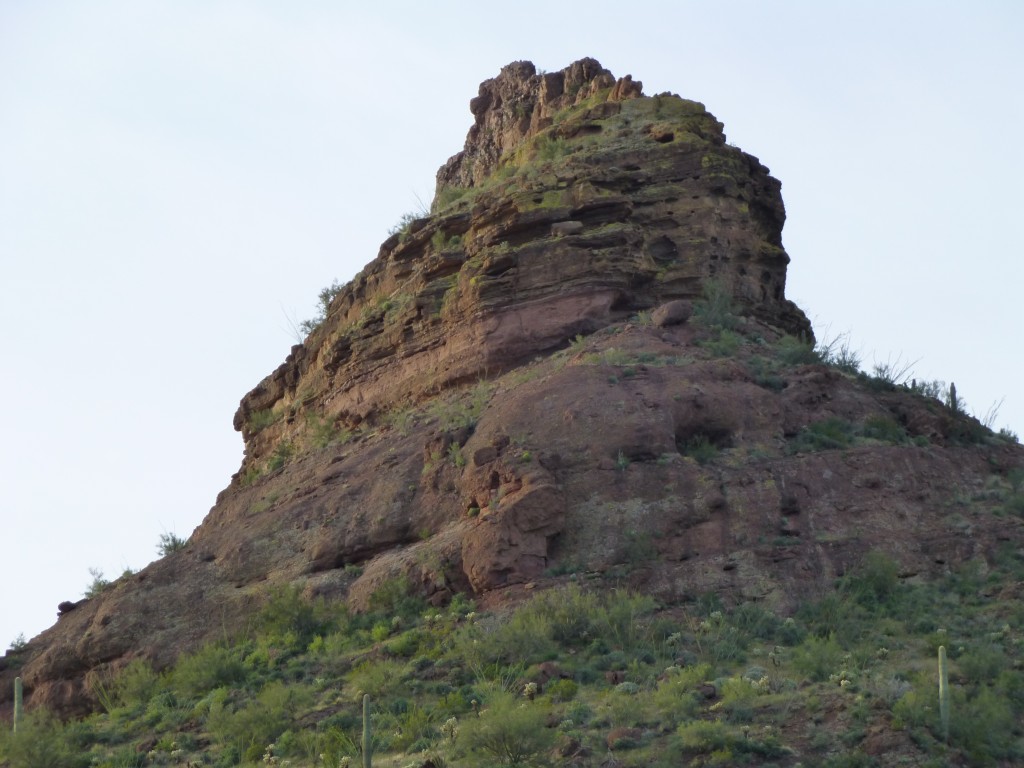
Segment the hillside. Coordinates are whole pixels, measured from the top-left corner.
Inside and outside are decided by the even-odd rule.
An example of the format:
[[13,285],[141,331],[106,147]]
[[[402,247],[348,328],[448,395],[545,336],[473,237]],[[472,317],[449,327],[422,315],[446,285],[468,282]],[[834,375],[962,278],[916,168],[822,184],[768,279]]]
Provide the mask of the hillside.
[[[476,700],[542,734],[536,753],[555,763],[645,765],[680,760],[825,764],[847,752],[884,765],[892,749],[909,765],[1013,759],[1023,707],[1018,599],[1024,501],[1024,452],[1012,435],[991,433],[937,386],[883,366],[867,375],[841,342],[816,342],[805,314],[786,299],[781,185],[757,159],[728,144],[722,125],[699,104],[671,94],[644,97],[641,84],[586,59],[550,74],[518,61],[481,85],[464,149],[441,167],[431,212],[408,217],[350,284],[326,288],[307,339],[243,399],[233,421],[247,445],[243,465],[184,547],[86,600],[62,604],[58,624],[0,660],[0,705],[9,716],[14,676],[23,677],[28,707],[76,718],[104,708],[83,742],[101,760],[113,760],[114,731],[125,735],[124,752],[170,761],[173,752],[225,765],[263,757],[266,739],[292,732],[291,759],[302,765],[301,734],[353,733],[356,693],[369,691],[392,718],[422,714],[416,738],[380,737],[386,764],[426,764],[425,750],[466,766],[480,764],[481,752],[441,730],[450,716],[473,732]],[[978,724],[1001,716],[1005,740],[978,745],[961,725],[950,749],[939,743],[924,681],[933,653],[948,635],[959,705]],[[276,728],[242,723],[263,705],[274,708]],[[845,751],[825,741],[838,732],[853,733]],[[532,683],[526,713],[510,701]]]

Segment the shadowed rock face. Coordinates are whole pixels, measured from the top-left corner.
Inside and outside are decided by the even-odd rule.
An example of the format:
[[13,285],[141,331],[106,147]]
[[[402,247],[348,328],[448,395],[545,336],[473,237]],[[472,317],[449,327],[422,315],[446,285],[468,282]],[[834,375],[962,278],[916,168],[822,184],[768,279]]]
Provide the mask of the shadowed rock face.
[[[402,575],[438,604],[460,591],[471,591],[486,606],[559,580],[558,573],[604,574],[672,603],[714,591],[726,602],[761,600],[785,611],[879,547],[899,559],[905,573],[929,573],[1021,542],[1019,519],[981,514],[970,520],[970,536],[942,512],[949,498],[1024,463],[1020,447],[973,438],[981,426],[907,390],[869,388],[859,379],[822,366],[779,362],[784,335],[811,337],[806,317],[783,296],[787,257],[780,244],[784,212],[777,183],[756,159],[725,143],[722,127],[700,104],[669,95],[643,97],[639,82],[616,78],[587,58],[558,73],[539,75],[527,61],[513,64],[481,86],[466,147],[441,168],[432,213],[383,243],[378,257],[338,293],[323,324],[243,400],[234,421],[247,443],[243,465],[184,549],[118,581],[96,598],[65,606],[61,619],[17,656],[0,659],[0,710],[8,708],[14,674],[22,674],[29,700],[72,715],[96,706],[88,682],[142,656],[161,668],[207,640],[245,628],[273,584],[298,583],[307,593],[362,606],[384,581]],[[885,424],[900,440],[864,440],[846,450],[794,451],[803,428],[829,418],[851,425]],[[733,337],[690,317],[705,285],[710,281],[732,301]]]

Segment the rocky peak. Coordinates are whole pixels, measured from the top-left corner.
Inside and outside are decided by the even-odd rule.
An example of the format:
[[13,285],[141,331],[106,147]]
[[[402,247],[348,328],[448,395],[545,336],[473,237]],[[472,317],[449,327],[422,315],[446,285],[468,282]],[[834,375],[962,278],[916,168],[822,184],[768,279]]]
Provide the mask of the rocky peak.
[[[515,62],[480,87],[465,148],[441,168],[432,212],[383,242],[378,255],[335,296],[321,325],[242,400],[234,421],[246,441],[244,463],[184,548],[113,584],[97,597],[63,605],[61,618],[16,657],[0,659],[0,717],[9,706],[12,677],[21,674],[30,699],[69,715],[98,705],[90,686],[140,657],[161,669],[230,627],[247,627],[273,587],[284,584],[359,608],[385,581],[403,577],[437,605],[463,591],[491,606],[531,586],[553,583],[559,573],[609,574],[672,605],[710,591],[727,601],[757,599],[785,611],[797,596],[820,590],[873,547],[893,552],[907,572],[927,574],[945,563],[987,557],[996,541],[1017,547],[1024,538],[1018,519],[987,514],[970,518],[970,536],[945,522],[948,500],[1024,465],[1021,448],[990,441],[981,425],[907,388],[866,386],[862,377],[814,363],[792,336],[813,337],[806,316],[784,296],[788,259],[780,237],[785,215],[778,182],[757,159],[726,143],[722,126],[700,103],[665,94],[647,98],[629,77],[617,80],[590,58],[555,73],[539,75],[529,62]],[[695,302],[711,287],[720,301],[720,324],[688,321]],[[840,441],[812,429],[840,429]]]
[[514,62],[484,84],[469,105],[474,118],[463,149],[440,169],[431,215],[415,221],[383,243],[378,256],[337,295],[322,326],[294,349],[285,363],[244,398],[234,423],[246,438],[246,473],[267,465],[280,447],[307,443],[309,423],[355,428],[459,384],[493,375],[534,357],[566,347],[568,340],[671,300],[699,298],[708,280],[714,279],[746,312],[795,335],[811,338],[810,323],[784,295],[787,255],[780,240],[785,214],[778,183],[754,157],[726,144],[721,124],[699,103],[668,94],[645,98],[639,82],[614,76],[593,59],[582,59],[558,72],[539,74],[531,62]]
[[463,151],[451,158],[438,172],[438,191],[448,186],[471,187],[482,183],[497,167],[503,155],[516,149],[526,140],[551,126],[556,113],[604,93],[604,104],[642,96],[642,83],[628,75],[617,80],[593,58],[584,58],[557,72],[539,74],[532,62],[526,61],[514,62],[503,67],[499,75],[480,84],[478,96],[471,100],[470,109],[476,121],[469,131]]

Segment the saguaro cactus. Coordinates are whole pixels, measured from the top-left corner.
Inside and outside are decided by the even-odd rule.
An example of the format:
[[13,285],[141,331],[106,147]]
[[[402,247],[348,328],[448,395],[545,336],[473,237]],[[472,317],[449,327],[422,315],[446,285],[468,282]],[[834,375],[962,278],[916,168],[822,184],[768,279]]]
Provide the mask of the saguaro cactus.
[[14,681],[14,702],[13,725],[13,730],[16,734],[22,717],[23,709],[23,687],[21,677],[16,677]]
[[372,764],[372,735],[371,730],[369,704],[370,698],[368,694],[364,694],[362,704],[363,723],[362,738],[362,756],[363,768],[371,768]]
[[944,742],[948,740],[949,731],[950,699],[948,680],[947,659],[945,646],[939,646],[938,651],[939,687],[939,701],[940,719]]

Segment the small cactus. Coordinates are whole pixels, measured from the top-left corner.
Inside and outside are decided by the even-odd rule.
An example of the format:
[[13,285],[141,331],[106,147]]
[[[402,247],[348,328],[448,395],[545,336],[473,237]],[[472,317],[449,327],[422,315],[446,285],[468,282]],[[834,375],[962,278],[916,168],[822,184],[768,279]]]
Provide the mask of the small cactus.
[[950,699],[948,680],[947,659],[945,646],[939,646],[938,651],[939,687],[939,703],[941,727],[944,741],[948,742],[949,731]]
[[16,677],[14,681],[14,701],[13,724],[13,732],[17,733],[19,724],[22,718],[23,712],[23,686],[21,677]]

